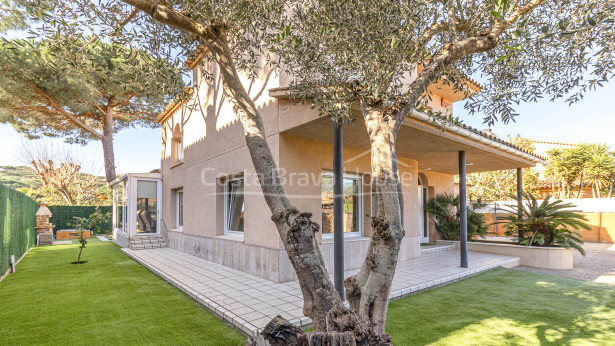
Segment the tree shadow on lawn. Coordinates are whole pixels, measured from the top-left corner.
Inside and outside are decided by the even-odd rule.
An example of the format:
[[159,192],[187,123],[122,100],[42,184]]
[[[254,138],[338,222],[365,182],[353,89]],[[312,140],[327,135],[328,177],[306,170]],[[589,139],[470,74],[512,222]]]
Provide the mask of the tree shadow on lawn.
[[498,269],[449,285],[390,303],[387,327],[396,345],[449,344],[553,344],[584,343],[607,345],[615,342],[615,287],[611,286],[576,280],[506,269]]

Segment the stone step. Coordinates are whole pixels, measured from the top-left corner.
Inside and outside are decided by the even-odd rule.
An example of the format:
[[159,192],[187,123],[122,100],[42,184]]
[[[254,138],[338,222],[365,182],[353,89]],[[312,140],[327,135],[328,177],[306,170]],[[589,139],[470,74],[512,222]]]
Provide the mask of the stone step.
[[134,250],[148,249],[161,248],[166,247],[166,241],[164,236],[156,234],[141,234],[139,235],[132,236],[129,242],[129,247]]
[[132,240],[131,238],[130,242],[136,244],[153,244],[163,242],[165,242],[165,239],[138,239]]
[[134,235],[136,236],[132,236],[131,239],[163,239],[165,238],[161,235]]
[[133,250],[140,250],[149,249],[162,248],[166,247],[166,243],[162,242],[164,243],[148,244],[131,244],[130,247]]
[[437,241],[438,242],[434,245],[426,246],[421,246],[420,249],[420,253],[423,254],[431,253],[436,252],[452,250],[456,247],[453,243]]

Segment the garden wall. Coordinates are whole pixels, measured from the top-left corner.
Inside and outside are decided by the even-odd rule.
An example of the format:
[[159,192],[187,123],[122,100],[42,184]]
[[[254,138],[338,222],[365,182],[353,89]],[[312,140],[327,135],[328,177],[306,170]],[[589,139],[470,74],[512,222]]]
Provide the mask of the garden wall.
[[[579,231],[581,238],[584,242],[615,243],[615,198],[593,198],[591,199],[568,199],[563,201],[576,205],[578,210],[583,211],[580,213],[588,219],[588,223],[591,227],[590,231],[583,230]],[[485,217],[485,221],[489,226],[488,233],[500,236],[504,236],[505,228],[504,224],[493,225],[494,221],[494,202],[490,202],[487,207],[480,210]],[[498,202],[498,209],[497,218],[500,219],[506,215],[502,210],[515,201],[505,201],[503,202]]]
[[[48,206],[52,214],[50,221],[54,226],[54,235],[57,230],[68,229],[73,229],[70,225],[75,223],[75,217],[88,217],[95,212],[97,207],[102,213],[112,212],[112,206],[84,206],[57,205],[53,206]],[[109,217],[108,223],[104,225],[105,229],[112,230],[111,219]]]
[[22,193],[0,184],[0,275],[3,275],[10,267],[10,256],[14,254],[16,261],[35,244],[36,233],[35,226],[36,219],[35,215],[38,209],[38,204],[31,198]]

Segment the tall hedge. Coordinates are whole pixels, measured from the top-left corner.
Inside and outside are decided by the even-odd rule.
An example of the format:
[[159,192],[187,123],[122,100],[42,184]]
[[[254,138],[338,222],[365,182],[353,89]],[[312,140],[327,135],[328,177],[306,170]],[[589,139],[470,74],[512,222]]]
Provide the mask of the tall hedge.
[[[112,212],[112,206],[84,206],[57,205],[53,206],[48,206],[52,214],[50,221],[54,226],[54,231],[65,229],[74,229],[69,225],[75,223],[74,217],[88,217],[95,212],[97,207],[102,213]],[[107,224],[106,223],[105,228],[110,230],[112,226],[110,217]]]
[[35,227],[36,219],[35,215],[38,209],[38,204],[31,198],[22,193],[8,187],[0,184],[0,275],[3,275],[10,266],[10,256],[14,255],[17,261],[25,252],[35,244],[36,232]]

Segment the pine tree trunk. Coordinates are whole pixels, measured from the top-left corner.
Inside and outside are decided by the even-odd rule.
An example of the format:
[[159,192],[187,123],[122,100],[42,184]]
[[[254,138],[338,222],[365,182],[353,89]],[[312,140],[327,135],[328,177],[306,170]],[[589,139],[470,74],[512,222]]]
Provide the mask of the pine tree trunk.
[[103,126],[103,133],[101,141],[102,143],[105,168],[106,181],[109,183],[113,181],[116,176],[115,163],[113,143],[113,114],[110,108],[105,115]]

